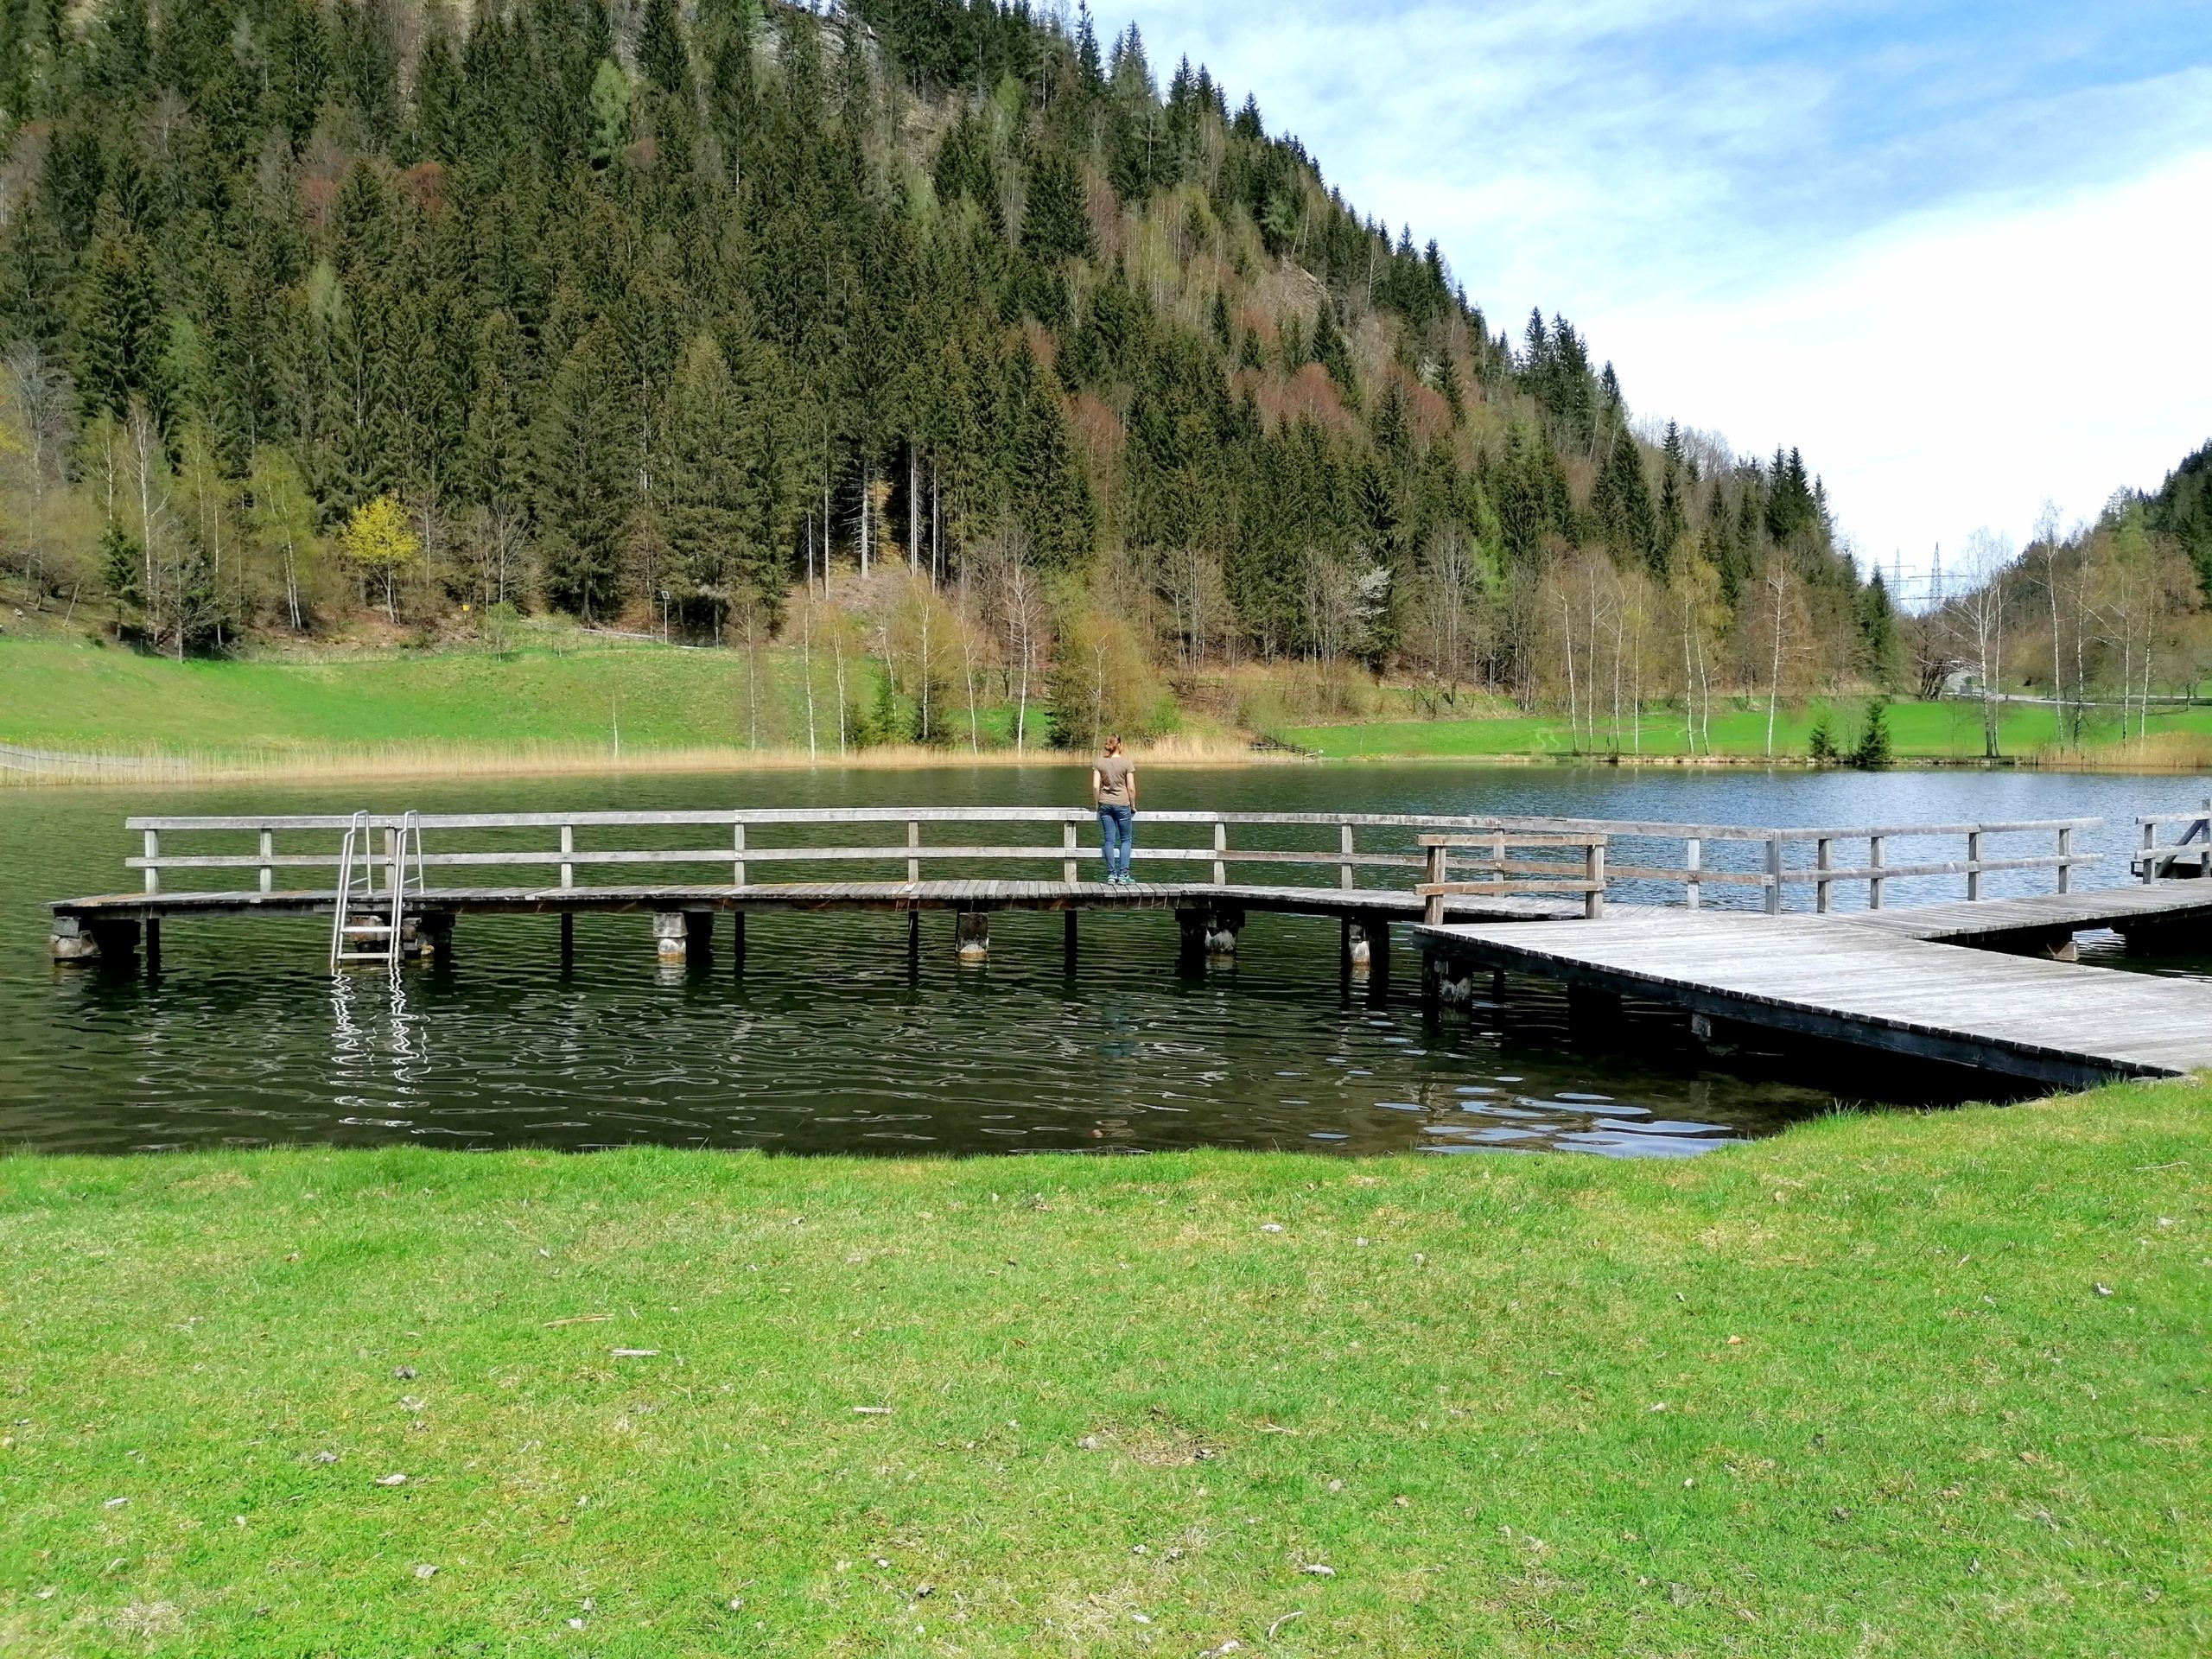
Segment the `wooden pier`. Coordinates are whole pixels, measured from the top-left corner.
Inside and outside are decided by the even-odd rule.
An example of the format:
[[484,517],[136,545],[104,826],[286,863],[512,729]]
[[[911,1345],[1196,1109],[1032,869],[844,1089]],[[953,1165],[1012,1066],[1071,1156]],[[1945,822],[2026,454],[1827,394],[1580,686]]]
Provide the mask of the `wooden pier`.
[[[681,962],[710,946],[717,916],[727,915],[741,956],[747,915],[868,912],[906,913],[915,948],[922,913],[951,912],[962,960],[988,956],[990,916],[1003,910],[1063,912],[1072,951],[1078,912],[1174,912],[1184,948],[1232,956],[1249,912],[1285,912],[1338,921],[1344,963],[1387,977],[1391,924],[1419,920],[1440,901],[1414,886],[1435,862],[1418,838],[1484,829],[1485,821],[1459,816],[1140,812],[1136,865],[1178,867],[1173,876],[1124,886],[1084,879],[1098,855],[1080,838],[1096,814],[1077,808],[745,809],[714,811],[149,817],[125,820],[144,850],[124,861],[144,890],[60,900],[52,904],[54,959],[81,963],[158,953],[164,922],[282,915],[332,918],[334,969],[356,958],[353,935],[388,941],[390,963],[444,947],[464,915],[559,916],[567,945],[576,914],[651,914],[658,959]],[[1441,900],[1456,918],[1533,920],[1583,915],[1587,900],[1543,869],[1509,868]],[[596,877],[685,868],[727,880],[611,883]],[[829,867],[852,879],[765,880]],[[1564,838],[1586,857],[1603,836]],[[1321,879],[1288,885],[1280,877],[1295,869]],[[305,874],[340,885],[285,886]]]
[[[887,808],[130,818],[143,851],[125,861],[143,890],[58,900],[51,906],[58,963],[157,957],[164,922],[289,915],[329,918],[333,969],[370,960],[391,966],[448,950],[463,916],[557,916],[566,951],[576,914],[651,914],[654,954],[664,963],[699,960],[723,917],[739,963],[751,914],[905,913],[909,951],[918,957],[922,915],[949,912],[962,961],[988,957],[990,916],[1007,910],[1062,913],[1071,959],[1081,912],[1173,912],[1184,952],[1233,957],[1249,913],[1274,912],[1336,920],[1343,968],[1386,992],[1393,928],[1410,927],[1425,957],[1423,989],[1442,1003],[1465,997],[1473,968],[1545,975],[1583,993],[1654,999],[1689,1013],[2063,1084],[2212,1066],[2212,986],[2070,964],[2075,932],[2116,927],[2139,945],[2212,936],[2212,815],[2142,819],[2129,886],[2076,889],[2077,836],[2097,820],[1787,829],[1453,815],[1141,812],[1136,859],[1147,877],[1128,886],[1093,880],[1084,808]],[[1896,907],[1892,883],[1956,877],[1965,901]],[[2049,871],[2056,893],[1997,899],[1983,892],[1993,872]],[[1868,907],[1844,912],[1834,897],[1855,883]],[[2164,823],[2184,826],[2174,846],[2157,844]]]
[[2120,1077],[2171,1076],[2212,1065],[2212,984],[1969,949],[1910,937],[1880,918],[1614,909],[1598,923],[1426,926],[1419,931],[1428,982],[1453,995],[1454,976],[1471,968],[1543,976],[1578,991],[1662,1002],[1697,1016],[1975,1068],[2055,1086],[2080,1087]]

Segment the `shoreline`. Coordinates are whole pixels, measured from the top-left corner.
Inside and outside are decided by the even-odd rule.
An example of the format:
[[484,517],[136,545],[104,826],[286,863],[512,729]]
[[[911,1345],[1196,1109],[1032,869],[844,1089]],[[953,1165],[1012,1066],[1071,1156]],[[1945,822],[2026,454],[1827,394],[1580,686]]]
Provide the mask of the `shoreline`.
[[[701,774],[826,770],[880,771],[1075,766],[1084,760],[1072,751],[996,748],[976,751],[892,744],[831,754],[791,748],[748,749],[702,746],[617,753],[556,745],[526,745],[495,749],[472,745],[397,744],[378,749],[268,750],[203,754],[53,750],[0,742],[0,790],[95,785],[200,786],[228,784],[334,782],[461,776],[473,778]],[[1417,753],[1329,755],[1305,749],[1198,738],[1132,747],[1139,764],[1165,767],[1393,766],[1471,769],[1507,767],[1802,771],[1827,770],[1802,757],[1585,754],[1517,752],[1453,755]],[[2107,775],[2178,776],[2203,770],[2183,759],[2163,764],[2141,757],[2037,754],[2005,757],[1899,756],[1888,771],[2073,772]]]
[[[206,754],[101,753],[40,749],[0,742],[0,789],[95,785],[168,785],[364,780],[440,776],[498,777],[657,775],[837,769],[891,771],[967,767],[1009,768],[1082,766],[1085,757],[1067,750],[997,748],[975,751],[913,745],[886,745],[830,754],[790,748],[747,749],[703,746],[616,753],[553,745],[525,745],[494,749],[471,745],[394,745],[377,750],[266,751]],[[1255,749],[1246,744],[1197,739],[1132,747],[1139,763],[1157,766],[1264,766],[1311,762],[1296,751]]]

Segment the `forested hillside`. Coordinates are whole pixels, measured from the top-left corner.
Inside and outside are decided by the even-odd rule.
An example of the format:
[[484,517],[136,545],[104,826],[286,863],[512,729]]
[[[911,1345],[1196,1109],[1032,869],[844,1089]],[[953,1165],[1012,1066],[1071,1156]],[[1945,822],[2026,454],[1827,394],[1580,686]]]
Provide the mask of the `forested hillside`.
[[936,735],[931,688],[981,674],[1052,708],[1054,731],[1147,718],[1152,677],[1253,658],[1335,658],[1559,702],[1593,731],[1631,701],[1713,696],[1892,679],[1903,668],[1885,595],[1835,549],[1821,486],[1794,449],[1757,461],[1631,407],[1611,366],[1561,317],[1503,327],[1457,286],[1436,245],[1362,219],[1296,141],[1187,61],[1160,73],[1138,38],[976,0],[862,0],[830,16],[740,0],[481,0],[469,8],[367,0],[0,0],[0,94],[10,137],[0,179],[0,331],[8,339],[3,553],[37,603],[70,604],[164,652],[224,650],[245,635],[471,627],[513,607],[699,641],[832,638],[885,661],[919,737]]

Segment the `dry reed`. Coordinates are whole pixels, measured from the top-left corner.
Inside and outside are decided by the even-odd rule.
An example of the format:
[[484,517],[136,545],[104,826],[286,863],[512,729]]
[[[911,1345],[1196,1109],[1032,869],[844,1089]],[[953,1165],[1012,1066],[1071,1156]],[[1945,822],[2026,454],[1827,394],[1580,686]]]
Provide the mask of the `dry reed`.
[[[314,781],[397,778],[704,773],[830,767],[887,771],[965,766],[1074,766],[1085,757],[1060,751],[955,748],[900,744],[811,754],[804,747],[744,748],[702,746],[616,752],[603,747],[553,743],[484,744],[393,743],[372,747],[329,745],[232,752],[65,753],[0,746],[0,787],[96,784],[194,784]],[[1141,764],[1173,766],[1280,763],[1301,758],[1291,753],[1256,751],[1246,741],[1213,736],[1177,735],[1132,748]]]

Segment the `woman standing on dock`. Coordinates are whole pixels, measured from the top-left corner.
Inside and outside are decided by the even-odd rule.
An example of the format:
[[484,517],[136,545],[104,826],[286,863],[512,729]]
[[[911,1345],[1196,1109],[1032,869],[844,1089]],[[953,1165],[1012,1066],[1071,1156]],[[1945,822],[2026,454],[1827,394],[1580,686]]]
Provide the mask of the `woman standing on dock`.
[[1111,734],[1105,740],[1103,753],[1094,762],[1091,780],[1094,800],[1099,819],[1106,882],[1110,885],[1132,885],[1129,866],[1134,843],[1133,819],[1137,800],[1137,780],[1134,765],[1123,753],[1121,737]]

